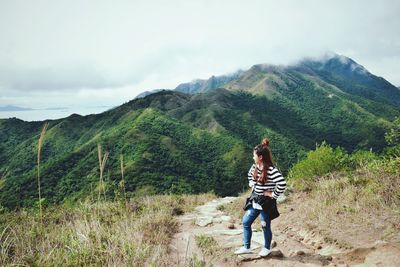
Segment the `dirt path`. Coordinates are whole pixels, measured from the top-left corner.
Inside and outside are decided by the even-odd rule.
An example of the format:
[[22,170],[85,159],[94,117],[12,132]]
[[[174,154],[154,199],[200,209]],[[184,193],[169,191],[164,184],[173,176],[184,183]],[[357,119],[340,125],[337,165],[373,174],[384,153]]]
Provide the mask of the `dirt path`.
[[[271,254],[264,258],[258,257],[258,252],[264,243],[261,229],[253,229],[252,245],[253,253],[236,256],[232,252],[242,245],[243,233],[241,222],[233,220],[217,207],[233,201],[235,197],[227,197],[213,200],[199,207],[192,213],[177,217],[181,225],[180,231],[174,237],[170,246],[171,266],[217,266],[327,266],[400,266],[400,244],[375,243],[368,247],[349,250],[341,249],[332,244],[325,242],[323,237],[317,235],[313,232],[308,232],[302,229],[296,229],[284,224],[286,214],[284,213],[277,219],[272,222],[273,240],[273,248]],[[218,244],[214,250],[203,255],[202,251],[196,244],[196,236],[203,236],[212,237]]]

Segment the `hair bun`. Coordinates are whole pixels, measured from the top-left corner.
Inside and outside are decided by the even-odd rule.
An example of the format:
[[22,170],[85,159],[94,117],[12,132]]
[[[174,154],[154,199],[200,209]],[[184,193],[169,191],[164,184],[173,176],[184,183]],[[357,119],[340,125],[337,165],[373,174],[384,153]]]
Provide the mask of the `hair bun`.
[[267,146],[269,146],[270,141],[266,138],[263,139],[261,144]]

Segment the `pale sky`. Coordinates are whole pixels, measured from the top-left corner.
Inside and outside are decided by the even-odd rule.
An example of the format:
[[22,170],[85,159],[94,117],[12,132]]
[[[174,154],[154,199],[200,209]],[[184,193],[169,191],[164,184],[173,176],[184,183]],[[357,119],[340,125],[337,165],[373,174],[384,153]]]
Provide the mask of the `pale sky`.
[[[383,77],[396,86],[400,86],[400,1],[390,0],[291,0],[282,1],[270,0],[169,0],[93,1],[75,0],[0,0],[0,106],[10,105],[38,109],[43,108],[66,107],[69,113],[84,113],[83,108],[97,108],[96,112],[127,102],[143,91],[161,88],[175,88],[178,84],[199,78],[205,79],[213,75],[221,75],[247,69],[253,65],[262,63],[279,64],[290,64],[305,57],[317,57],[328,52],[334,52],[351,58],[374,74]],[[0,112],[0,118],[15,116],[26,120],[52,118],[58,117],[53,110],[46,110],[36,117],[28,115],[29,111],[9,113]]]

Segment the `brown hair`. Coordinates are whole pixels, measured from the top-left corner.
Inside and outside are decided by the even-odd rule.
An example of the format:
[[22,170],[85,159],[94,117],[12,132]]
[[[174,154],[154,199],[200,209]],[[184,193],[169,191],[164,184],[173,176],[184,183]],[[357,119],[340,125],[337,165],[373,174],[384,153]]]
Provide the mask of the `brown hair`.
[[257,155],[258,156],[262,156],[262,160],[263,166],[262,176],[258,178],[257,177],[258,172],[257,167],[254,170],[253,175],[253,179],[258,182],[265,184],[267,180],[267,172],[270,166],[273,166],[272,155],[271,151],[269,147],[269,140],[266,138],[264,138],[261,143],[256,146],[255,145],[254,151]]

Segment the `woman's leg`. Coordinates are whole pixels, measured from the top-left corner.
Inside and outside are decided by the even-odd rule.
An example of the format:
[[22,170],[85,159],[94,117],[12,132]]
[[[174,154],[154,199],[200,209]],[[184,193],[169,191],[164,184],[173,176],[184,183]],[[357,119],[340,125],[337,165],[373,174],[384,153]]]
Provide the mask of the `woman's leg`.
[[271,248],[272,233],[271,228],[271,221],[268,215],[263,211],[261,211],[261,215],[260,218],[264,236],[264,241],[265,243],[264,245],[269,251]]
[[250,207],[245,213],[242,220],[243,226],[244,232],[243,230],[244,236],[244,247],[248,249],[250,248],[251,242],[252,231],[251,226],[255,219],[256,219],[260,212],[260,210],[257,210],[252,207]]

